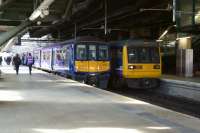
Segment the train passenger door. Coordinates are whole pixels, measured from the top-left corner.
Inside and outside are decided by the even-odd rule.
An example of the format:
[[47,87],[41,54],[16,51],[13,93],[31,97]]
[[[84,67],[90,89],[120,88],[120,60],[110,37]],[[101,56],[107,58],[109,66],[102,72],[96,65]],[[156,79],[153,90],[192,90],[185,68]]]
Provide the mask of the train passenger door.
[[88,72],[88,67],[87,52],[87,46],[83,44],[78,44],[76,47],[76,56],[75,67],[75,71],[78,72]]
[[99,65],[98,67],[97,56],[97,49],[96,45],[89,45],[88,48],[88,70],[90,71],[87,71],[92,73],[93,72],[98,72],[98,69]]
[[56,57],[56,52],[57,48],[53,48],[52,51],[52,70],[55,70],[55,64],[56,66],[55,62],[56,58],[55,55]]
[[110,66],[109,55],[109,50],[108,46],[104,45],[99,45],[98,50],[98,61],[99,59],[98,64],[98,72],[105,72],[110,70]]

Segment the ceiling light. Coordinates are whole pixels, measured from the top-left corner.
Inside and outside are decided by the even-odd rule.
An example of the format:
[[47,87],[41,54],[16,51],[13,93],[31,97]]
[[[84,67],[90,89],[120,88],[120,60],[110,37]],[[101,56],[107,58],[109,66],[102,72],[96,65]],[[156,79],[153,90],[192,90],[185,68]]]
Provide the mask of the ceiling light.
[[50,6],[54,1],[55,0],[44,0],[37,9],[33,12],[29,18],[30,21],[32,21],[36,20],[39,16],[43,18],[44,17],[48,15],[49,15],[49,10],[48,10]]
[[29,18],[30,21],[34,21],[36,19],[41,15],[41,11],[39,10],[35,10],[31,16]]

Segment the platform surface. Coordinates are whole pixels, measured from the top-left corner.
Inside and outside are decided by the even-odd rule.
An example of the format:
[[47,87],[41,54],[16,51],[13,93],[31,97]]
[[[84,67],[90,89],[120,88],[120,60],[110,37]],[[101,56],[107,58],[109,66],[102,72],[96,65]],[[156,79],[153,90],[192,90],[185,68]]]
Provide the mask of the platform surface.
[[2,67],[0,68],[5,74],[0,82],[0,133],[200,133],[200,120],[196,118],[169,110],[147,103],[102,90],[79,83],[37,70],[33,70],[33,76],[28,75],[28,68],[24,67],[20,67],[20,74],[16,76],[12,67]]
[[186,83],[190,82],[191,83],[196,83],[200,85],[200,77],[186,77],[174,75],[162,75],[162,77],[160,78],[164,79],[178,81],[182,81]]

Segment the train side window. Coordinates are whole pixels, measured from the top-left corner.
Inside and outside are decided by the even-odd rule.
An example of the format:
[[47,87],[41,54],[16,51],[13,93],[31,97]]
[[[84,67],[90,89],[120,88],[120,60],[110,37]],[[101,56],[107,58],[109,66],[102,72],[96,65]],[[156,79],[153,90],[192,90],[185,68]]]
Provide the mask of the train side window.
[[96,46],[94,45],[89,45],[89,60],[96,60]]
[[108,46],[99,46],[99,60],[108,60]]
[[86,60],[87,58],[86,49],[86,45],[77,45],[76,52],[76,56],[77,60]]
[[72,58],[71,51],[69,50],[71,50],[69,46],[66,48],[66,64],[65,64],[68,68],[69,66],[70,58]]
[[46,60],[46,53],[47,52],[43,51],[43,60]]

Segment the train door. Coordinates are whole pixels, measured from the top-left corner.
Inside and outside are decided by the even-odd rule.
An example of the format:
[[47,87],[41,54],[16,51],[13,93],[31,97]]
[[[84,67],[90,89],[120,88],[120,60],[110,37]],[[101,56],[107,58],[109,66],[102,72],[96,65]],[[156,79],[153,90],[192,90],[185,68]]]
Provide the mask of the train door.
[[87,45],[83,44],[80,44],[76,45],[76,59],[75,64],[76,72],[88,72],[88,67],[87,52]]
[[99,65],[98,67],[97,54],[97,46],[95,45],[88,45],[88,72],[93,73],[98,72],[99,68],[98,69]]
[[104,45],[99,45],[98,50],[97,54],[98,52],[98,61],[99,59],[98,64],[98,72],[105,72],[110,70],[109,54],[109,50],[108,46]]
[[53,48],[52,51],[52,70],[55,70],[56,64],[55,65],[56,55],[56,49],[58,48]]

